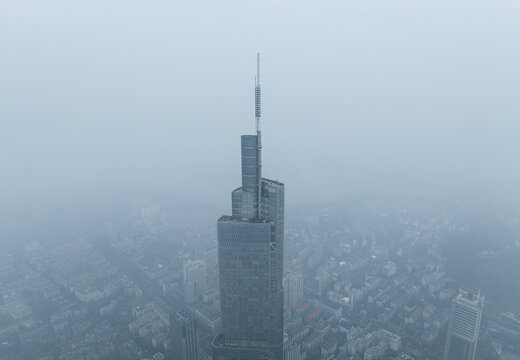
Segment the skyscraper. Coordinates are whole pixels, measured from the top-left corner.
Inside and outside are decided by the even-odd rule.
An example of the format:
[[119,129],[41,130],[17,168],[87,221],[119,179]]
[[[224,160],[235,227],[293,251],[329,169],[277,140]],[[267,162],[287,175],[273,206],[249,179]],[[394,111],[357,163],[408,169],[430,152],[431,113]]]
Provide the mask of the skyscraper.
[[303,299],[303,278],[301,269],[297,268],[294,268],[289,270],[285,276],[283,285],[284,291],[284,295],[285,309],[290,310],[296,307]]
[[458,294],[453,300],[445,348],[444,360],[474,360],[475,356],[484,302],[484,295],[467,289],[460,289]]
[[213,341],[215,360],[283,360],[283,289],[282,285],[283,271],[284,215],[284,185],[277,181],[262,178],[260,117],[261,111],[259,60],[259,55],[257,61],[257,74],[255,90],[255,103],[256,135],[242,135],[241,141],[242,186],[232,192],[232,216],[221,216],[217,224],[222,330]]
[[199,334],[194,320],[185,310],[181,310],[170,317],[170,330],[172,349],[172,360],[199,360]]
[[186,303],[192,303],[197,301],[201,298],[203,293],[206,289],[206,267],[204,263],[199,260],[194,261],[188,261],[183,264],[184,295]]
[[302,356],[301,355],[301,346],[299,343],[295,343],[288,346],[285,353],[285,360],[301,360]]

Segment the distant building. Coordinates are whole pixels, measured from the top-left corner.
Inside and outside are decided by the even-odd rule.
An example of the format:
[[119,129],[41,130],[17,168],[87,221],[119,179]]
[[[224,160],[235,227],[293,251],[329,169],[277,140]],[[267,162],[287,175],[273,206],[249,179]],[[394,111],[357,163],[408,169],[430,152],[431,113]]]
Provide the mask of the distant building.
[[474,360],[477,344],[484,302],[484,295],[467,289],[460,289],[458,294],[454,299],[452,303],[452,308],[449,323],[446,343],[445,348],[444,360]]
[[331,287],[332,281],[332,277],[330,273],[324,273],[318,275],[314,277],[311,290],[313,290],[317,295],[322,296]]
[[221,319],[218,311],[212,308],[205,305],[201,305],[194,308],[197,321],[200,327],[204,330],[210,333],[214,334],[220,329],[221,323]]
[[508,312],[504,312],[499,315],[500,324],[505,331],[520,334],[520,319],[513,314]]
[[384,341],[381,341],[375,345],[367,348],[364,353],[364,360],[375,360],[379,359],[383,356],[384,356],[388,349],[388,342],[383,340]]
[[207,247],[201,250],[200,251],[200,257],[205,263],[208,269],[209,268],[216,267],[218,264],[218,251],[217,247]]
[[185,262],[183,267],[184,287],[184,295],[186,303],[191,303],[195,302],[201,298],[203,294],[206,289],[206,268],[205,263],[199,260],[194,261],[189,261]]
[[396,274],[397,268],[396,270],[396,265],[394,262],[388,261],[382,265],[381,271],[384,276],[389,277],[390,277]]
[[295,344],[289,345],[286,350],[285,353],[285,360],[302,360],[301,352],[301,348],[300,344],[296,343]]
[[199,360],[199,333],[194,319],[184,310],[180,310],[170,318],[170,331],[172,350],[172,360]]
[[148,195],[143,194],[132,197],[132,210],[134,218],[149,218],[157,216],[160,212],[160,205],[151,203]]
[[125,359],[134,360],[138,360],[143,358],[144,356],[144,350],[138,345],[133,341],[127,341],[121,345],[120,355]]
[[332,336],[332,334],[326,334],[328,335],[324,336],[323,342],[321,348],[321,358],[324,359],[328,359],[333,358],[333,357],[336,352],[337,348],[337,344],[335,336]]
[[385,340],[388,341],[389,347],[392,351],[397,352],[401,347],[401,336],[398,335],[383,329],[379,329],[376,333],[376,337],[381,340]]
[[302,302],[303,298],[303,278],[301,269],[291,269],[286,275],[283,282],[284,294],[284,305],[286,309],[292,309]]

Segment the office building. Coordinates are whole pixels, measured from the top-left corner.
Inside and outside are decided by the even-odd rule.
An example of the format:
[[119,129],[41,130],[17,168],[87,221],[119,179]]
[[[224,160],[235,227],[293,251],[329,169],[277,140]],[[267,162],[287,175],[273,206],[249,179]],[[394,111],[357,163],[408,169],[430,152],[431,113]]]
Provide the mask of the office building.
[[285,352],[285,360],[302,360],[301,352],[301,348],[300,344],[296,343],[295,343],[288,346]]
[[172,350],[172,360],[199,360],[199,335],[197,327],[193,317],[188,314],[185,310],[180,310],[170,318],[170,330]]
[[205,263],[199,260],[194,261],[188,261],[184,263],[183,268],[184,292],[185,301],[188,303],[193,303],[201,299],[203,293],[206,289],[206,268]]
[[289,270],[284,278],[283,289],[284,287],[284,305],[286,310],[294,309],[297,305],[303,301],[303,278],[301,269],[297,268],[294,268]]
[[453,299],[445,348],[444,360],[474,360],[475,356],[484,302],[484,295],[467,289],[460,289],[458,295]]
[[213,342],[215,360],[283,360],[283,289],[282,285],[283,271],[284,207],[284,185],[277,181],[262,178],[260,115],[261,117],[260,88],[260,76],[257,68],[255,99],[256,135],[242,135],[241,140],[242,186],[232,192],[232,216],[221,216],[217,224],[219,273],[220,277],[221,312],[222,330],[215,338]]

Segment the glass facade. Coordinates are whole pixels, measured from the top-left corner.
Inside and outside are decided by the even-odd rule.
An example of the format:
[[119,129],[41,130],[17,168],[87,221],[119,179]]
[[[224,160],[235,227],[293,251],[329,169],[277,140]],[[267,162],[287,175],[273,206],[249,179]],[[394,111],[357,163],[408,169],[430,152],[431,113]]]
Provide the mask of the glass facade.
[[214,360],[258,360],[262,359],[283,360],[283,290],[282,286],[283,268],[284,212],[284,185],[279,182],[259,177],[261,173],[259,140],[257,135],[248,135],[241,138],[242,154],[242,186],[232,192],[232,215],[220,217],[217,224],[222,330],[213,340]]
[[199,338],[198,331],[194,320],[185,310],[181,310],[171,316],[170,320],[171,342],[173,349],[174,358],[180,360],[199,360],[199,343],[198,345]]
[[475,356],[484,302],[484,297],[480,292],[476,292],[466,289],[460,289],[458,294],[454,299],[452,303],[452,310],[448,330],[445,348],[444,360],[474,360]]

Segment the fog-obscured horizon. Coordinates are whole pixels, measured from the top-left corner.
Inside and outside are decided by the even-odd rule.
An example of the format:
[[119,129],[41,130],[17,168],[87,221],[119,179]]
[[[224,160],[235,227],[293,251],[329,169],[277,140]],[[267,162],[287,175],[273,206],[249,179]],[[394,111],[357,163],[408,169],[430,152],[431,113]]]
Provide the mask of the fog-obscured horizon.
[[256,51],[261,53],[261,78],[263,94],[263,174],[286,183],[288,205],[362,195],[484,196],[505,198],[517,205],[520,175],[519,144],[520,51],[518,44],[520,3],[512,1],[453,1],[419,2],[412,1],[284,2],[233,2],[95,1],[73,2],[5,1],[0,4],[0,108],[3,175],[0,183],[10,204],[36,199],[83,196],[87,198],[120,191],[165,191],[208,206],[227,208],[231,189],[240,185],[239,135],[254,132],[253,95]]
[[[447,0],[197,1],[175,0],[0,0],[0,360],[127,359],[156,360],[246,359],[304,360],[391,359],[520,360],[520,197],[520,0]],[[255,80],[260,52],[262,177],[258,176],[257,136],[244,140],[244,185],[241,170],[241,135],[255,133]]]

